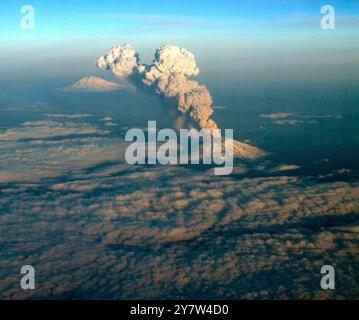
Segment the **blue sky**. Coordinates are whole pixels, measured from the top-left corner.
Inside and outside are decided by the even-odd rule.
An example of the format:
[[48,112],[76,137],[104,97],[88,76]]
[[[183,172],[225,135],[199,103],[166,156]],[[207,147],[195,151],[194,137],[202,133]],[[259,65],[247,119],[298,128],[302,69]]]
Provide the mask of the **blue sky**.
[[[79,0],[75,1],[35,0],[30,1],[2,0],[0,4],[0,38],[1,42],[0,59],[0,71],[8,70],[15,66],[22,60],[24,71],[57,61],[60,68],[59,72],[89,70],[95,58],[113,45],[126,42],[133,44],[142,54],[144,60],[150,60],[155,48],[169,42],[183,46],[191,50],[209,67],[213,66],[213,59],[217,56],[218,50],[222,50],[222,65],[226,65],[238,57],[246,58],[251,64],[255,58],[257,64],[274,63],[275,56],[282,54],[298,56],[306,62],[315,51],[318,55],[323,49],[330,53],[337,52],[337,59],[354,59],[354,53],[358,53],[359,9],[359,2],[348,0],[337,1],[299,0],[237,0],[209,0],[203,1],[169,0],[165,1],[125,0],[97,1]],[[332,4],[336,11],[336,31],[326,32],[320,29],[320,7],[326,4]],[[36,11],[36,29],[24,31],[20,27],[20,7],[25,4],[32,4]],[[69,71],[62,67],[69,64]]]
[[[292,22],[318,17],[322,5],[331,4],[335,7],[337,15],[343,18],[353,17],[359,15],[359,8],[358,1],[343,0],[339,1],[326,0],[322,1],[314,0],[258,0],[254,1],[246,0],[194,0],[190,1],[184,0],[153,1],[147,0],[88,1],[84,0],[71,1],[41,0],[23,1],[15,0],[2,0],[0,4],[0,36],[9,38],[13,36],[18,37],[24,36],[22,31],[19,27],[19,12],[22,5],[27,4],[33,5],[36,10],[37,18],[37,27],[32,36],[48,37],[55,36],[59,38],[71,38],[100,36],[104,37],[136,33],[140,31],[157,31],[156,35],[167,34],[170,28],[180,27],[180,32],[187,25],[182,35],[191,34],[193,24],[203,25],[199,34],[209,36],[213,29],[223,29],[229,31],[238,25],[251,27],[252,32],[263,32],[267,24],[283,22],[282,29],[286,28],[285,23]],[[158,28],[163,26],[168,28]]]

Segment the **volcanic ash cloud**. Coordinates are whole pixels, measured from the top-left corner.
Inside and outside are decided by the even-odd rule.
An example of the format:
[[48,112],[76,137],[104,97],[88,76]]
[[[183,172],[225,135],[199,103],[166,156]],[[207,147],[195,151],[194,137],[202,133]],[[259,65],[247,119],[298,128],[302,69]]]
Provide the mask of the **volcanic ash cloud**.
[[[137,85],[141,82],[147,86],[154,88],[157,94],[161,95],[170,100],[175,101],[175,105],[178,111],[184,114],[188,114],[200,127],[206,129],[213,135],[213,130],[218,129],[216,122],[210,118],[213,113],[212,102],[212,98],[206,87],[193,80],[189,80],[188,77],[198,76],[199,72],[194,55],[185,49],[172,45],[165,45],[156,50],[154,60],[152,65],[140,64],[139,56],[134,48],[128,44],[116,46],[111,49],[103,56],[98,59],[96,64],[98,68],[109,70],[118,77],[124,79],[128,79]],[[265,155],[265,152],[257,148],[238,141],[233,141],[233,154],[237,156],[254,159]]]

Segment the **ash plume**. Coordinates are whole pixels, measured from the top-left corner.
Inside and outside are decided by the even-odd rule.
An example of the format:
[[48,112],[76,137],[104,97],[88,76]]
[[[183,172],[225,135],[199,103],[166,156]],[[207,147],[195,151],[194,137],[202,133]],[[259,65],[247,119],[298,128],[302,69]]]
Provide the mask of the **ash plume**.
[[[180,113],[187,115],[202,129],[206,129],[212,134],[218,127],[215,121],[210,118],[213,113],[212,105],[213,101],[211,95],[205,86],[187,78],[199,75],[199,69],[196,64],[195,56],[190,52],[183,48],[176,46],[167,44],[157,49],[155,55],[152,65],[140,64],[139,56],[134,47],[128,44],[123,45],[116,46],[111,49],[103,56],[98,59],[96,65],[101,69],[109,70],[115,75],[120,78],[129,80],[135,84],[142,83],[147,86],[154,88],[156,93],[170,100],[174,101],[177,109]],[[265,152],[253,146],[237,141],[233,140],[233,154],[237,156],[254,159],[265,155]]]
[[113,74],[120,78],[124,79],[129,77],[133,73],[133,69],[138,67],[139,63],[139,58],[137,53],[135,49],[131,45],[125,44],[123,45],[116,46],[109,50],[107,54],[99,58],[96,63],[97,67],[104,69],[110,70]]

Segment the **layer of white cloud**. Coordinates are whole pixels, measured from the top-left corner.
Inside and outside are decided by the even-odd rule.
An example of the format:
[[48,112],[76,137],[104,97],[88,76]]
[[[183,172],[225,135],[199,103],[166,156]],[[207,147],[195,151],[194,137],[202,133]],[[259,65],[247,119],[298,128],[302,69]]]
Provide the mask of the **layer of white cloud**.
[[343,119],[342,118],[342,116],[337,114],[310,115],[302,114],[297,114],[281,112],[280,113],[262,114],[259,115],[259,117],[270,120],[272,120],[274,124],[281,125],[288,125],[309,124],[314,124],[318,122],[318,120]]
[[[172,166],[131,166],[123,163],[125,144],[119,139],[107,137],[99,127],[82,122],[74,124],[64,117],[65,121],[33,121],[4,132],[0,144],[0,299],[40,298],[121,298],[125,299],[196,298],[283,298],[317,299],[324,298],[358,298],[358,242],[359,182],[317,183],[306,178],[282,176],[249,178],[221,177],[214,176],[212,170]],[[318,284],[321,266],[329,263],[335,266],[340,285],[335,291],[323,291]],[[19,286],[19,267],[26,264],[34,265],[37,276],[37,289],[33,291],[21,290]],[[297,168],[293,163],[274,167],[276,174]],[[241,176],[251,168],[242,164],[233,170]],[[257,166],[258,171],[265,171],[268,165],[264,163]]]
[[98,128],[88,123],[61,122],[55,121],[42,120],[38,121],[28,121],[22,124],[21,126],[5,130],[3,133],[0,133],[0,141],[14,141],[26,139],[44,139],[67,136],[72,135],[104,135],[108,133],[107,131]]
[[[114,165],[89,173],[80,172],[68,175],[66,181],[43,184],[21,184],[1,188],[0,206],[4,208],[0,217],[0,233],[7,236],[0,238],[2,268],[0,272],[0,297],[5,298],[87,298],[199,298],[323,298],[358,297],[357,274],[357,245],[359,238],[357,223],[359,184],[342,182],[314,184],[297,177],[284,177],[250,178],[238,180],[228,177],[215,177],[207,172],[175,167],[141,167]],[[33,264],[39,276],[36,291],[23,291],[18,287],[18,265]],[[335,291],[323,291],[317,283],[321,265],[329,263],[333,264],[341,284]]]

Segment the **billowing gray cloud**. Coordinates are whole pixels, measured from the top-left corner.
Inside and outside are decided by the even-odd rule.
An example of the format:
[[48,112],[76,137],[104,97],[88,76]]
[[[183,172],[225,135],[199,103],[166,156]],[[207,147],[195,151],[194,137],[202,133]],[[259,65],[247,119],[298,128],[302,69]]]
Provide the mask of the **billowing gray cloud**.
[[[186,49],[176,46],[167,44],[156,50],[154,60],[152,65],[148,65],[140,64],[139,56],[132,45],[124,44],[124,45],[113,47],[108,53],[97,60],[97,66],[102,69],[110,70],[112,73],[121,78],[129,78],[136,83],[141,82],[147,86],[154,88],[157,93],[174,102],[176,109],[181,113],[189,115],[192,120],[201,128],[206,128],[212,135],[214,130],[218,128],[217,123],[210,117],[213,113],[212,102],[212,98],[206,87],[193,80],[187,78],[197,76],[199,72],[194,55]],[[260,149],[238,141],[233,141],[234,155],[250,158],[257,158],[266,154]]]
[[113,47],[107,54],[99,58],[96,63],[97,67],[109,70],[113,73],[120,78],[126,78],[132,75],[135,69],[137,69],[139,64],[139,58],[137,53],[135,49],[131,45],[125,44],[125,45]]

